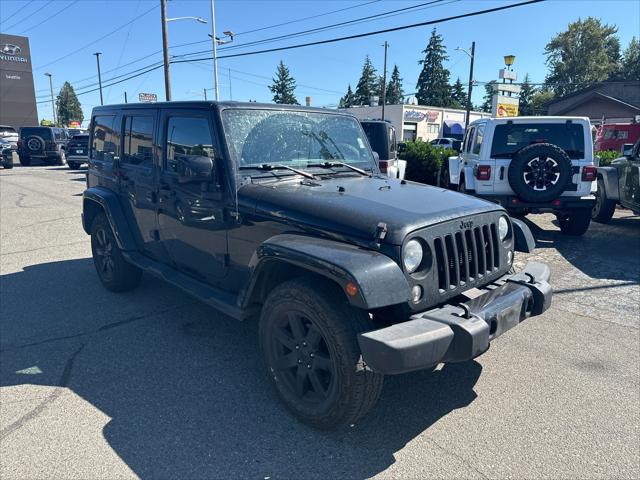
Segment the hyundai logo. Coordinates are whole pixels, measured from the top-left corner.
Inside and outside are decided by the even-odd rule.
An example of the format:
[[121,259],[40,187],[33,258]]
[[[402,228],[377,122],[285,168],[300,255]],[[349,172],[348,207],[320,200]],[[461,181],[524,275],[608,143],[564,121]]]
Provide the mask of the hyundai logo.
[[18,45],[8,44],[8,43],[1,46],[0,50],[3,54],[10,55],[19,55],[21,52],[21,47],[17,46]]

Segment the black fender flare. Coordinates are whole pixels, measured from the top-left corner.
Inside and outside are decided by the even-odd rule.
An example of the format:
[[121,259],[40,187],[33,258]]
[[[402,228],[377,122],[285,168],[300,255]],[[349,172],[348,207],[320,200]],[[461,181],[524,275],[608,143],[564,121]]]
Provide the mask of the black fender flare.
[[606,198],[612,200],[619,200],[619,194],[618,169],[609,165],[604,167],[597,167],[597,178],[602,180],[602,184],[604,185],[605,195]]
[[[403,272],[396,262],[380,252],[329,239],[306,236],[298,234],[281,234],[270,238],[261,244],[253,254],[250,264],[250,279],[239,300],[240,307],[247,307],[251,302],[254,292],[259,286],[263,272],[276,262],[282,262],[322,276],[337,283],[342,289],[351,305],[368,310],[408,302],[410,297],[410,288]],[[357,286],[357,292],[354,296],[347,294],[345,288],[350,281]]]
[[515,250],[520,252],[529,253],[533,252],[535,249],[535,240],[529,228],[524,221],[515,218],[511,218],[513,226],[514,232]]
[[121,207],[117,194],[106,188],[97,186],[89,188],[83,192],[83,211],[82,218],[83,228],[87,234],[91,234],[91,225],[96,213],[95,206],[99,206],[104,212],[110,224],[117,242],[120,249],[125,250],[135,250],[136,246],[134,238],[129,229],[126,217]]

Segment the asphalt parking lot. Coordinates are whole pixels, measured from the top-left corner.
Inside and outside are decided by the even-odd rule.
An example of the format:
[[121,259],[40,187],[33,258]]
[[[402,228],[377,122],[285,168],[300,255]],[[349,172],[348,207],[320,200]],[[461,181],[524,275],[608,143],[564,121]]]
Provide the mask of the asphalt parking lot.
[[609,226],[594,224],[583,238],[562,237],[551,215],[531,217],[538,248],[534,254],[515,257],[519,265],[532,258],[549,263],[553,270],[554,304],[543,316],[527,321],[495,341],[487,353],[472,362],[447,365],[433,373],[421,372],[386,378],[382,398],[369,416],[344,432],[319,432],[299,424],[280,406],[261,372],[255,323],[239,323],[148,276],[137,291],[115,295],[102,288],[93,269],[88,238],[79,223],[85,174],[62,167],[18,167],[0,172],[0,478],[262,478],[640,478],[640,219],[620,210]]

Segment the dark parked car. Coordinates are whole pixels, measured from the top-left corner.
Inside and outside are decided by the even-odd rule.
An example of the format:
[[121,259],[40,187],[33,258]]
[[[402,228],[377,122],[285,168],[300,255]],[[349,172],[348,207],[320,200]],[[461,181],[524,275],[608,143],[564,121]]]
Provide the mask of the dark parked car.
[[65,129],[54,127],[36,126],[38,127],[22,127],[20,130],[20,138],[18,142],[18,151],[20,162],[23,166],[29,166],[33,159],[42,159],[46,164],[66,165],[66,148],[69,138]]
[[88,150],[89,134],[80,134],[72,137],[69,141],[66,148],[67,156],[67,163],[70,169],[78,169],[83,164],[88,163]]
[[267,375],[285,406],[304,422],[324,429],[353,422],[373,407],[381,391],[384,375],[432,368],[442,362],[463,362],[485,353],[491,341],[526,318],[541,314],[549,307],[552,296],[547,265],[530,262],[520,274],[512,271],[514,250],[531,251],[534,241],[525,223],[510,219],[500,205],[455,192],[382,176],[359,122],[346,113],[294,106],[204,102],[175,102],[96,107],[91,118],[89,167],[83,201],[83,228],[89,234],[97,275],[107,290],[126,291],[137,287],[143,271],[159,277],[239,320],[259,318],[259,342]]
[[11,143],[7,140],[0,138],[0,164],[4,169],[9,169],[13,168],[13,155],[14,149]]
[[624,155],[612,161],[610,166],[598,168],[597,180],[596,203],[592,212],[593,220],[602,223],[610,222],[617,204],[633,211],[635,215],[640,215],[640,139],[634,145],[626,144],[623,151]]

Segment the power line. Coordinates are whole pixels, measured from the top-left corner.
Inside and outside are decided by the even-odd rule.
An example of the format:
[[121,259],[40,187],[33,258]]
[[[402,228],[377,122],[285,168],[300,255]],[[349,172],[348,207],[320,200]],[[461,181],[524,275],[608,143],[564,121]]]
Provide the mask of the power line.
[[5,19],[4,20],[0,20],[0,24],[5,23],[19,13],[23,12],[27,7],[35,1],[36,0],[30,0],[30,1],[26,3],[27,4],[23,6],[18,8],[15,12]]
[[[251,46],[275,42],[285,39],[308,35],[337,28],[346,25],[353,25],[366,22],[372,20],[387,18],[407,13],[411,10],[417,9],[421,10],[457,2],[458,0],[450,0],[445,3],[440,3],[446,0],[431,0],[431,1],[411,6],[354,19],[320,27],[282,35],[264,39],[257,40],[239,45],[235,44],[226,47],[222,47],[217,51],[221,51],[245,48]],[[211,49],[184,54],[179,56],[183,57],[211,52]]]
[[20,34],[17,35],[21,35],[47,22],[51,20],[60,14],[66,12],[70,7],[79,2],[79,0],[74,0],[68,5],[52,15],[49,16],[40,22],[18,33]]
[[[231,58],[294,49],[317,45],[325,44],[366,37],[379,34],[398,31],[455,20],[463,18],[467,18],[510,9],[537,3],[540,3],[546,0],[529,0],[523,2],[452,16],[439,19],[396,27],[337,38],[281,47],[270,49],[219,56],[218,59]],[[103,86],[106,87],[124,82],[130,79],[138,77],[163,66],[163,62],[141,72]],[[210,60],[213,57],[200,57],[202,58],[174,60],[169,63],[187,63]],[[77,95],[81,95],[93,92],[99,90],[98,88],[77,93]],[[40,103],[47,103],[47,101],[41,101]]]
[[[30,14],[27,15],[8,27],[4,27],[4,31],[8,31],[15,27],[24,21],[31,15],[35,14],[40,11],[41,11],[55,0],[50,0],[44,5],[35,11]],[[28,3],[27,6],[29,5]]]
[[48,66],[58,62],[75,54],[85,49],[90,46],[95,44],[104,39],[123,29],[132,23],[140,19],[159,7],[159,5],[156,5],[141,14],[135,17],[129,21],[97,39],[90,42],[81,47],[50,62],[40,66],[33,71],[40,70]]
[[[441,23],[459,19],[472,17],[538,3],[544,2],[546,0],[530,0],[522,2],[458,15],[423,22],[358,34],[330,39],[323,40],[287,46],[241,53],[222,55],[217,57],[218,59],[231,58],[288,50],[311,46],[326,44],[387,33]],[[183,63],[195,61],[207,61],[212,59],[212,57],[202,57],[192,59],[176,60],[171,63]]]

